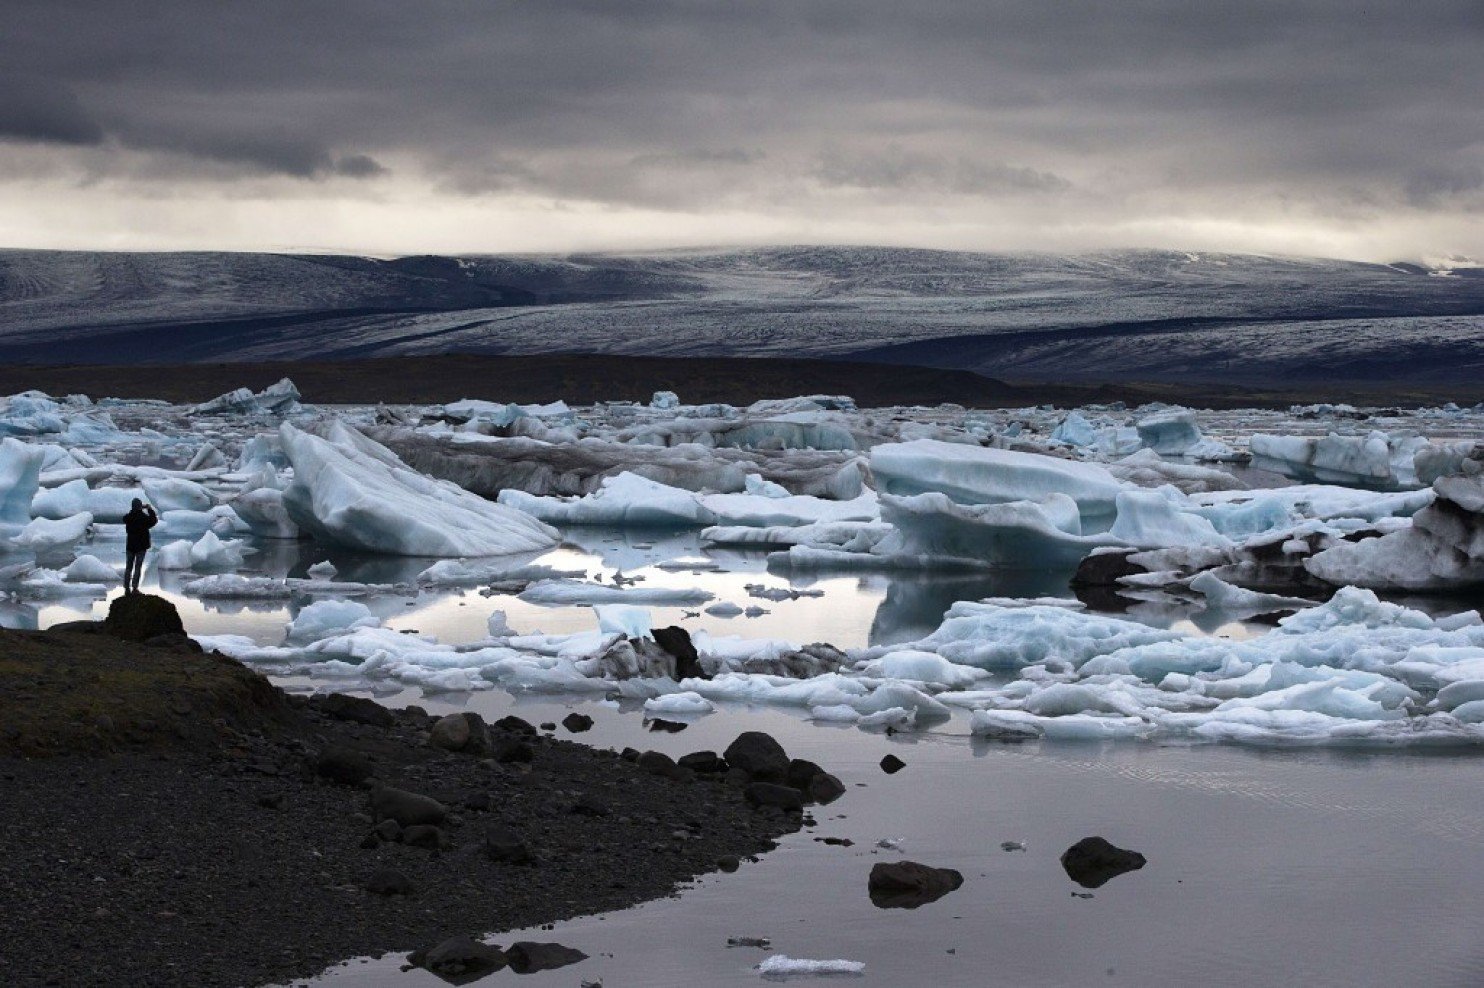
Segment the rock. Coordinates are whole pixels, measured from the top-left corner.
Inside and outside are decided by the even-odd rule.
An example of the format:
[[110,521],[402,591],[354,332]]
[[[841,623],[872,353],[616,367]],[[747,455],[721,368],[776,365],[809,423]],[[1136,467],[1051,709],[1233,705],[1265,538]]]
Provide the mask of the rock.
[[767,781],[780,781],[786,780],[790,762],[786,752],[776,740],[764,732],[748,731],[739,735],[725,750],[724,757],[729,767],[746,772],[752,778]]
[[415,951],[407,957],[409,964],[426,970],[453,984],[466,984],[484,977],[507,966],[507,955],[498,948],[485,944],[468,936],[455,936],[430,949]]
[[770,806],[785,810],[802,810],[804,800],[803,795],[799,790],[788,786],[765,782],[752,782],[745,787],[744,796],[751,805],[759,807]]
[[433,725],[429,733],[428,741],[430,745],[449,751],[462,751],[468,743],[471,735],[470,723],[460,712],[439,718]]
[[382,787],[373,791],[370,796],[370,807],[373,820],[378,821],[389,819],[395,820],[403,827],[428,824],[433,825],[442,824],[449,813],[444,805],[430,797],[390,787]]
[[394,820],[388,819],[380,822],[373,827],[373,834],[382,841],[389,842],[395,842],[401,839],[403,827]]
[[543,943],[522,941],[511,945],[505,953],[512,970],[521,975],[563,967],[586,959],[588,955],[579,950],[555,943]]
[[315,763],[315,770],[317,775],[330,781],[346,785],[358,785],[372,775],[373,769],[369,759],[362,753],[342,745],[332,745],[321,752]]
[[193,639],[183,634],[170,634],[155,635],[142,643],[147,647],[158,648],[183,653],[202,653],[203,649],[200,644]]
[[698,751],[681,756],[676,763],[681,767],[687,768],[698,773],[711,774],[727,771],[727,763],[713,751]]
[[1147,569],[1131,561],[1130,557],[1139,551],[1135,549],[1092,553],[1083,558],[1070,582],[1071,587],[1113,587],[1120,586],[1119,580],[1124,577],[1146,573]]
[[310,702],[323,713],[335,719],[364,724],[373,727],[388,728],[393,727],[397,719],[391,711],[369,699],[336,693],[316,697]]
[[593,718],[587,715],[576,712],[571,712],[561,722],[562,726],[571,733],[581,733],[590,730],[594,723]]
[[409,895],[414,892],[414,886],[411,880],[402,872],[389,868],[380,868],[372,873],[365,886],[370,893],[381,895]]
[[845,793],[846,789],[842,782],[836,777],[829,773],[821,772],[811,779],[806,793],[811,800],[820,804],[827,804],[831,803]]
[[939,899],[960,887],[963,882],[962,873],[952,869],[936,868],[910,861],[880,862],[874,865],[868,878],[868,889],[872,903],[880,908],[915,908]]
[[906,763],[893,754],[888,753],[879,763],[883,771],[887,774],[894,774],[906,767]]
[[535,863],[535,857],[529,847],[514,831],[500,824],[492,824],[485,829],[483,846],[486,854],[493,861],[511,864],[528,864]]
[[165,635],[185,636],[185,629],[175,606],[167,599],[152,594],[126,593],[117,597],[111,602],[107,616],[104,621],[104,631],[113,636],[140,643]]
[[662,649],[675,658],[675,679],[695,678],[710,679],[701,666],[698,653],[687,631],[678,625],[652,630],[653,641]]
[[1069,878],[1085,888],[1097,888],[1119,875],[1142,868],[1147,861],[1142,854],[1117,847],[1100,836],[1092,836],[1079,841],[1062,854],[1060,861]]
[[717,859],[716,865],[722,872],[732,873],[737,871],[740,866],[740,859],[735,855],[725,855]]
[[515,715],[508,715],[493,723],[493,727],[504,732],[534,736],[538,733],[534,725]]
[[408,826],[402,831],[401,840],[404,845],[430,850],[442,850],[451,846],[451,842],[445,832],[439,827],[426,824]]
[[807,791],[809,784],[814,777],[825,772],[822,768],[814,762],[802,759],[794,759],[790,761],[786,777],[786,784],[802,791]]
[[625,747],[620,753],[620,759],[629,762],[636,762],[641,754],[638,750],[631,747]]
[[641,753],[636,762],[639,768],[655,775],[669,776],[673,774],[677,768],[677,763],[669,756],[659,751],[649,750]]
[[670,733],[678,733],[687,729],[689,725],[683,722],[673,721],[660,718],[652,718],[644,722],[648,730],[652,732],[659,731]]

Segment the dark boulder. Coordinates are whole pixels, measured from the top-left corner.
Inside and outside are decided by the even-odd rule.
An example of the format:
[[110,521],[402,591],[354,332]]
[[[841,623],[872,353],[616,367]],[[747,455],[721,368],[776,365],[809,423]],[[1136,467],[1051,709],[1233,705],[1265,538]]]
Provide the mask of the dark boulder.
[[493,723],[493,727],[506,733],[519,734],[534,736],[538,733],[534,725],[516,715],[508,715]]
[[527,974],[564,967],[586,959],[588,955],[579,950],[555,943],[543,943],[522,941],[511,945],[505,953],[512,970],[519,974]]
[[661,718],[652,718],[644,722],[647,729],[652,732],[660,731],[668,733],[678,733],[687,729],[689,725],[683,722],[672,721]]
[[392,819],[404,828],[417,825],[437,825],[443,823],[449,813],[442,803],[427,796],[390,787],[383,787],[373,791],[370,796],[370,808],[373,821]]
[[498,948],[466,936],[457,936],[428,949],[416,951],[408,956],[408,964],[428,971],[448,983],[459,985],[472,983],[507,966],[507,955]]
[[593,718],[587,715],[576,712],[570,712],[561,722],[562,726],[570,733],[581,733],[590,730],[594,723]]
[[176,634],[172,633],[153,636],[142,643],[147,647],[162,649],[180,653],[200,653],[204,651],[201,645],[193,639],[183,634]]
[[109,635],[140,643],[165,635],[185,636],[185,629],[177,610],[169,600],[152,594],[126,593],[115,598],[111,603],[102,628]]
[[675,658],[676,670],[675,676],[677,680],[688,678],[710,679],[701,667],[698,653],[687,631],[678,625],[652,630],[653,641],[662,649]]
[[846,790],[844,784],[836,777],[829,773],[821,772],[811,779],[806,794],[813,801],[820,804],[830,804],[844,794]]
[[681,756],[677,761],[678,766],[703,774],[712,774],[726,771],[727,767],[726,762],[713,751],[698,751]]
[[531,763],[534,756],[534,751],[530,744],[509,737],[491,740],[488,755],[498,763],[504,764],[513,763]]
[[452,846],[448,836],[440,827],[427,824],[420,824],[407,827],[402,831],[401,842],[405,845],[430,850],[442,850]]
[[906,763],[895,755],[890,753],[883,757],[879,764],[883,771],[888,774],[894,774],[906,767]]
[[816,775],[823,774],[824,770],[817,764],[811,761],[797,758],[790,761],[785,780],[788,785],[803,791],[807,791],[810,783]]
[[868,889],[872,903],[880,908],[916,908],[939,899],[960,887],[963,882],[962,873],[952,869],[936,868],[909,861],[881,862],[874,865],[868,878]]
[[749,803],[756,807],[774,807],[787,811],[803,810],[804,796],[799,790],[788,786],[765,782],[751,782],[744,790],[744,796]]
[[729,767],[745,772],[754,779],[781,782],[787,778],[790,761],[782,745],[765,732],[749,731],[739,735],[725,750],[724,757]]
[[317,775],[330,781],[345,785],[358,785],[372,775],[373,769],[369,759],[362,753],[342,745],[332,745],[321,751],[315,763],[315,770]]
[[571,812],[578,815],[593,817],[609,816],[610,810],[606,803],[589,794],[583,794],[571,805]]
[[640,754],[636,762],[639,768],[652,774],[664,776],[672,776],[677,768],[677,763],[669,756],[659,751],[649,750]]
[[1113,878],[1130,871],[1141,869],[1147,861],[1141,853],[1119,848],[1098,835],[1080,840],[1063,853],[1060,860],[1069,878],[1084,888],[1098,888]]
[[1121,578],[1148,572],[1147,568],[1134,563],[1129,558],[1139,550],[1112,550],[1105,552],[1096,552],[1083,558],[1070,582],[1071,587],[1117,587]]
[[389,728],[395,725],[396,718],[392,711],[367,698],[333,693],[312,698],[311,705],[330,718],[383,728]]

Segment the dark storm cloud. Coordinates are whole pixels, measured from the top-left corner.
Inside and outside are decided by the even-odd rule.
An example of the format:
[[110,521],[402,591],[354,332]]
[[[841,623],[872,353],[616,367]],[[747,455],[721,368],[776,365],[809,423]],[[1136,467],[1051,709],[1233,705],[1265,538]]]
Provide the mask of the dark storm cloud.
[[458,0],[256,0],[252,3],[11,0],[0,42],[0,135],[9,140],[118,146],[195,161],[214,178],[226,162],[246,174],[374,179],[415,169],[438,188],[465,193],[522,191],[621,203],[691,205],[721,194],[771,200],[843,188],[989,197],[1099,194],[1099,184],[1185,195],[1250,188],[1291,197],[1439,209],[1479,196],[1484,117],[1478,93],[1484,10],[1479,0],[1435,0],[1362,6],[1350,0],[1250,0],[1246,2],[895,0]]

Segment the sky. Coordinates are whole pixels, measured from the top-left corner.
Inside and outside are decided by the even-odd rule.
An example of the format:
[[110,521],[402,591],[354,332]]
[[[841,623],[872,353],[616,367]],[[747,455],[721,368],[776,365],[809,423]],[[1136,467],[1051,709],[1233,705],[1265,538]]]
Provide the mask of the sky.
[[215,4],[196,0],[6,0],[0,38],[0,246],[129,249],[338,250],[377,254],[553,251],[790,243],[862,243],[991,250],[1075,250],[1130,246],[1415,260],[1484,256],[1484,4],[1477,0],[964,0],[256,0]]

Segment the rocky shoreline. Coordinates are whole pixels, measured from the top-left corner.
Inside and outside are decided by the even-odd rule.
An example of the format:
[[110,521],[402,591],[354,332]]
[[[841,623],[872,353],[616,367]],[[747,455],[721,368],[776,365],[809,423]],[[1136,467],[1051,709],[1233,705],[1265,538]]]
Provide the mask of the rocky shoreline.
[[[450,940],[620,908],[673,893],[679,884],[709,871],[734,868],[809,821],[801,804],[838,797],[839,783],[809,763],[789,760],[767,735],[744,735],[724,756],[705,751],[676,763],[660,753],[593,749],[511,717],[489,726],[472,714],[434,720],[416,706],[395,712],[353,696],[289,697],[228,658],[201,654],[174,635],[143,646],[86,630],[0,634],[0,893],[6,904],[0,930],[0,983],[12,985],[176,986],[256,985],[308,976],[346,958],[436,947]],[[121,684],[133,684],[126,708],[119,709]]]

